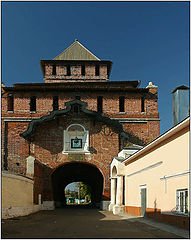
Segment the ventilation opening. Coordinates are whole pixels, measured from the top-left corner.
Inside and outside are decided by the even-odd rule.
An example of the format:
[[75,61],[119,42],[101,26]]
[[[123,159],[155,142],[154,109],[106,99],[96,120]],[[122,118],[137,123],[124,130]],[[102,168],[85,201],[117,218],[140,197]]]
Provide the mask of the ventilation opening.
[[53,65],[53,68],[52,75],[56,75],[56,65]]
[[99,65],[96,65],[95,68],[95,76],[99,76],[100,74],[100,70]]
[[67,65],[67,76],[71,76],[71,72],[70,65]]
[[97,111],[101,113],[103,112],[103,97],[102,96],[98,96],[97,99]]
[[36,111],[36,96],[31,96],[30,101],[30,111],[32,112]]
[[14,111],[14,99],[12,95],[8,96],[8,111]]
[[87,205],[91,203],[91,199],[92,191],[91,187],[89,185],[82,182],[73,182],[69,184],[68,184],[65,189],[65,193],[66,203],[68,205]]
[[81,100],[81,97],[79,96],[75,96],[75,99],[80,100]]
[[58,96],[53,96],[53,111],[56,110],[58,110],[59,107],[58,102]]
[[145,112],[145,101],[144,97],[141,97],[141,112]]
[[109,78],[109,66],[107,66],[107,74]]
[[121,112],[125,112],[125,101],[123,100],[125,100],[124,96],[120,96],[122,97],[119,97],[119,111]]
[[81,75],[84,76],[85,76],[85,65],[82,65],[81,68]]

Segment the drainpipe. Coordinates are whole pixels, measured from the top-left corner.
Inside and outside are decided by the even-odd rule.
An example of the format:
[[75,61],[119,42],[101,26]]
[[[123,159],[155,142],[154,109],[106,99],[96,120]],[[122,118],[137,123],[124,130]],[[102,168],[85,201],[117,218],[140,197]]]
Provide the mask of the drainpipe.
[[4,160],[3,158],[4,162],[4,170],[8,170],[8,162],[7,164],[8,151],[7,147],[8,143],[8,124],[5,120],[4,125],[5,123],[4,134]]

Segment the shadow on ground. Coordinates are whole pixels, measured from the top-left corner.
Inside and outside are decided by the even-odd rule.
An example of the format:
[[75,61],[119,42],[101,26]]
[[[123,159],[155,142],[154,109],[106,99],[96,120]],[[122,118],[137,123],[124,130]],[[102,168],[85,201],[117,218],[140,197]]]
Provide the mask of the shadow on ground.
[[101,211],[92,207],[90,204],[86,206],[66,206],[66,208],[58,209],[51,211],[41,211],[31,215],[4,220],[2,222],[1,237],[4,239],[12,238],[13,239],[42,238],[51,239],[60,238],[75,239],[80,238],[84,239],[89,238],[100,239],[135,238],[149,239],[156,238],[162,239],[175,238],[183,238],[176,235],[137,221],[134,219],[122,219],[122,217],[113,215],[112,212],[105,211]]

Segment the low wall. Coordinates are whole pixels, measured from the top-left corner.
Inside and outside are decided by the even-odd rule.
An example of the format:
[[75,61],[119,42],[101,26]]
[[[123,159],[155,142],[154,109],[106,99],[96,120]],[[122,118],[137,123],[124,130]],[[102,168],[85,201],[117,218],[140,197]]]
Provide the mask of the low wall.
[[4,219],[19,216],[23,216],[40,210],[41,209],[41,205],[34,205],[33,202],[33,180],[26,177],[22,176],[12,173],[4,171],[2,173],[2,218]]
[[[190,224],[190,218],[187,216],[172,214],[163,214],[160,209],[156,209],[148,208],[146,210],[146,217],[155,220],[165,223],[173,225],[179,227],[189,230]],[[137,216],[141,216],[141,207],[129,206],[125,206],[125,212],[129,214]]]

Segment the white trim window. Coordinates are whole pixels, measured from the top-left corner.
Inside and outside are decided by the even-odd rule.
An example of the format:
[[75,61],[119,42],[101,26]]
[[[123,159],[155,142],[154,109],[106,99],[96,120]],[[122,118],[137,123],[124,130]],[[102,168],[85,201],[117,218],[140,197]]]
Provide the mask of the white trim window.
[[80,153],[78,152],[84,153],[88,153],[89,151],[89,131],[86,130],[82,125],[78,124],[70,124],[72,125],[68,126],[66,130],[64,130],[64,148],[63,153]]
[[176,210],[178,213],[182,213],[187,214],[188,212],[188,189],[180,189],[182,190],[177,190],[176,193]]

